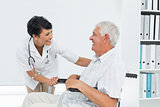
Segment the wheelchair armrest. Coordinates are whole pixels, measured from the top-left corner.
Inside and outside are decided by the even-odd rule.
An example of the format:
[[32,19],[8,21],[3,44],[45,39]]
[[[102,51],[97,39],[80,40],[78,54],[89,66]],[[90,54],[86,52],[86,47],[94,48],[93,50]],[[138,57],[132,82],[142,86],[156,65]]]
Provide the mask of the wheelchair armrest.
[[65,83],[67,79],[58,79],[58,83]]
[[69,88],[68,90],[72,92],[79,92],[81,91],[75,88]]
[[133,78],[137,78],[137,74],[130,73],[126,73],[126,76],[124,77]]
[[[69,88],[68,90],[72,92],[81,92],[81,91],[75,88]],[[97,89],[97,87],[92,87],[95,89]]]

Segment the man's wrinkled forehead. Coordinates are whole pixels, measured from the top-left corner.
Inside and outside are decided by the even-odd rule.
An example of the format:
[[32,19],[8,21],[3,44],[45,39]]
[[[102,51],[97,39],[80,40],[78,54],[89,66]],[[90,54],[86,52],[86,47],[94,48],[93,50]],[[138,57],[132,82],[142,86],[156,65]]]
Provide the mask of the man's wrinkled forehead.
[[100,27],[98,25],[93,31],[94,34],[100,34]]

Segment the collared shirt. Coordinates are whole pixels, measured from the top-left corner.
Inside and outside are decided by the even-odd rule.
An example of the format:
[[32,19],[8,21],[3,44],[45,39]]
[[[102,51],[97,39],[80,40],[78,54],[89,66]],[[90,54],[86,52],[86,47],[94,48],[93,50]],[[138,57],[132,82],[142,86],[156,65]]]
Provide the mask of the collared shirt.
[[87,84],[92,87],[97,87],[99,91],[108,95],[112,98],[120,98],[120,95],[121,91],[124,81],[125,77],[126,69],[120,57],[115,48],[112,49],[106,53],[99,57],[96,54],[94,57],[92,61],[85,71],[82,74],[80,78],[80,80],[81,80]]
[[35,46],[32,38],[30,42],[29,41],[29,37],[27,37],[23,43],[18,49],[16,55],[20,70],[25,73],[24,74],[25,82],[27,86],[34,90],[35,87],[37,86],[38,82],[32,79],[31,78],[27,73],[26,71],[28,71],[32,70],[32,68],[29,64],[28,61],[29,55],[28,42],[30,46],[30,51],[31,55],[35,60],[34,67],[36,71],[37,72],[41,73],[44,76],[48,78],[49,78],[53,77],[58,76],[58,60],[57,56],[58,54],[60,55],[69,61],[73,63],[75,63],[78,59],[79,57],[73,53],[68,50],[69,49],[64,48],[59,45],[52,39],[51,44],[50,46],[46,46],[46,44],[43,48],[42,57],[39,53]]
[[[114,98],[120,98],[120,94],[122,89],[125,78],[126,69],[122,61],[115,48],[112,49],[101,56],[99,58],[96,54],[93,58],[90,64],[89,65],[81,75],[80,78],[80,80],[92,87],[97,87],[97,89],[103,93],[107,94],[109,97]],[[76,93],[66,92],[62,101],[62,103],[67,104],[70,106],[76,104],[76,107],[84,107],[85,104],[85,107],[94,107],[98,106],[93,103],[85,96],[81,93]]]

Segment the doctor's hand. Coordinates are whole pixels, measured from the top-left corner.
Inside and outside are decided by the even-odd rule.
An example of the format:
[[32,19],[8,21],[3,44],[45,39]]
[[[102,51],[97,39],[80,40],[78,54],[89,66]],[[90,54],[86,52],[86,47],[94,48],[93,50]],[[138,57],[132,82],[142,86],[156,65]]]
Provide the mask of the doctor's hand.
[[52,78],[48,80],[47,84],[51,86],[56,85],[58,82],[58,77],[52,77]]
[[67,91],[69,88],[73,88],[80,89],[78,88],[83,87],[82,84],[83,86],[83,82],[80,80],[74,79],[67,79],[66,84],[65,82],[66,88]]

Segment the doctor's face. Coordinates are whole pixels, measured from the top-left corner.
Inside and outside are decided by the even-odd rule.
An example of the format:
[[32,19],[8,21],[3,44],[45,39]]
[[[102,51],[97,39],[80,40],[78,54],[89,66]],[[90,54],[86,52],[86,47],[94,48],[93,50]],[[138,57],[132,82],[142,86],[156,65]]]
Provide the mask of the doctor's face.
[[42,45],[47,45],[47,46],[51,45],[51,39],[53,38],[52,29],[43,29],[42,27],[42,31],[39,36],[40,37],[36,36],[36,39],[39,45],[44,46]]

